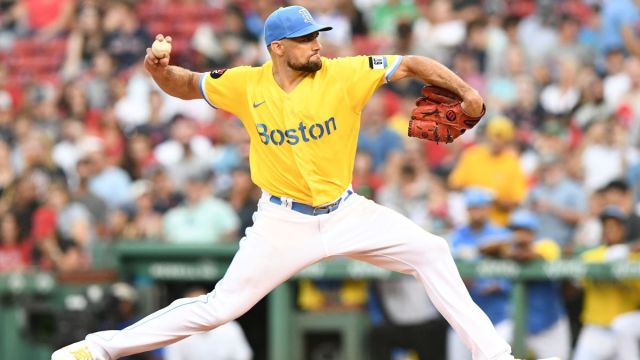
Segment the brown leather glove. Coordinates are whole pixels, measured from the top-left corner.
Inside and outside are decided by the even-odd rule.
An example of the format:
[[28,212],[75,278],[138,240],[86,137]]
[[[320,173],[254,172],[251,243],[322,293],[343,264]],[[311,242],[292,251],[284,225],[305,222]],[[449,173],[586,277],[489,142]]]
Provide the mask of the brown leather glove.
[[461,106],[462,99],[460,97],[448,90],[437,86],[427,85],[421,90],[422,96],[416,102],[416,108],[413,109],[411,118],[408,129],[408,136],[415,137],[432,141],[439,142],[451,143],[468,129],[473,128],[479,121],[485,113],[486,109],[483,103],[482,113],[478,116],[473,117],[465,113]]

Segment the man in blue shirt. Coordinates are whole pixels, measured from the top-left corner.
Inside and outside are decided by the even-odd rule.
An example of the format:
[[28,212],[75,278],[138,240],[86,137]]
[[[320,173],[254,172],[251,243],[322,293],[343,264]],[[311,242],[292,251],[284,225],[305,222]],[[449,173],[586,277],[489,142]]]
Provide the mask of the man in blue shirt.
[[[507,229],[492,223],[489,218],[494,197],[490,190],[479,188],[469,188],[463,193],[468,212],[469,224],[455,229],[450,238],[452,250],[454,257],[469,260],[476,260],[490,253],[500,252],[500,248],[504,247],[510,233]],[[508,341],[512,338],[512,323],[509,317],[509,296],[511,285],[507,279],[486,279],[465,280],[471,296],[474,301],[487,315],[500,335]],[[458,336],[450,328],[447,340],[448,360],[462,360],[471,359],[471,354],[464,346]]]
[[630,53],[636,57],[640,57],[640,40],[638,36],[640,25],[640,0],[617,0],[613,1],[604,1],[602,9],[602,21],[601,34],[600,55],[603,56],[610,50],[624,48]]
[[587,202],[585,192],[579,184],[568,177],[562,159],[559,155],[542,156],[540,168],[540,182],[531,190],[528,201],[531,208],[538,213],[539,230],[538,237],[553,239],[562,248],[568,246],[573,238],[576,225],[587,210]]
[[384,116],[384,108],[382,99],[380,94],[374,94],[363,110],[362,113],[361,130],[359,134],[357,149],[359,151],[365,151],[371,154],[374,169],[380,170],[380,166],[386,162],[389,156],[393,153],[402,151],[403,146],[402,139],[399,134],[395,132],[387,125],[387,121]]
[[[527,347],[538,357],[543,358],[557,356],[563,359],[568,359],[570,351],[570,329],[560,290],[560,285],[559,281],[535,280],[526,282],[528,311],[527,316],[527,328],[528,332],[526,340]],[[540,261],[554,261],[560,257],[560,248],[554,240],[537,238],[537,234],[540,228],[538,220],[534,213],[525,210],[521,210],[514,213],[510,218],[509,227],[513,232],[511,246],[506,256],[519,262]]]

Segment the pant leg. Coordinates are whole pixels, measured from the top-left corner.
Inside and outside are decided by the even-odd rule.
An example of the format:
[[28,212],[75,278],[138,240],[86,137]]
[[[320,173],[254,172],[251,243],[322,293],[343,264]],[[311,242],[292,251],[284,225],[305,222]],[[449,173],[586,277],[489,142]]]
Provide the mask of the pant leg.
[[392,270],[413,275],[422,283],[434,305],[461,337],[466,346],[471,349],[474,360],[512,359],[510,347],[496,332],[489,319],[472,300],[458,272],[447,243],[444,239],[427,232],[400,214],[355,194],[345,205],[321,224],[323,235],[327,240],[329,255],[344,255]]
[[317,223],[313,217],[307,216],[261,201],[253,226],[247,229],[246,237],[240,242],[240,248],[223,278],[209,294],[194,298],[185,298],[177,300],[168,306],[149,315],[138,322],[121,331],[104,331],[91,334],[86,337],[89,348],[99,356],[99,360],[111,360],[161,347],[173,343],[191,335],[213,329],[240,316],[275,287],[303,268],[325,257],[325,251],[317,235]]
[[589,325],[582,326],[582,328],[578,338],[573,358],[575,360],[612,360],[615,353],[615,338],[612,331],[608,328],[604,327]]
[[528,348],[532,350],[538,358],[543,358],[558,357],[562,359],[568,359],[569,357],[571,345],[570,346],[571,341],[569,321],[567,317],[562,317],[548,329],[538,334],[528,336],[526,341]]
[[616,337],[616,342],[617,360],[635,359],[640,360],[640,311],[636,311],[620,315],[614,319],[611,327]]
[[471,353],[467,347],[466,347],[461,338],[452,328],[448,328],[447,335],[447,360],[471,360]]

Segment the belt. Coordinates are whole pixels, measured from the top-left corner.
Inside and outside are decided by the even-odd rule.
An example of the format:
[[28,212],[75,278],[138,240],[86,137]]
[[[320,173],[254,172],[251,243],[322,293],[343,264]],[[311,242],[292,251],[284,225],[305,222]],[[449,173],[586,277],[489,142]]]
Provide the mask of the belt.
[[[320,215],[327,214],[334,211],[338,209],[339,205],[345,201],[354,192],[350,189],[345,192],[346,196],[340,198],[333,203],[317,207],[312,206],[294,201],[291,201],[290,209],[303,214],[308,215],[315,216]],[[279,205],[283,205],[283,200],[279,197],[275,196],[271,196],[269,199],[270,202]]]

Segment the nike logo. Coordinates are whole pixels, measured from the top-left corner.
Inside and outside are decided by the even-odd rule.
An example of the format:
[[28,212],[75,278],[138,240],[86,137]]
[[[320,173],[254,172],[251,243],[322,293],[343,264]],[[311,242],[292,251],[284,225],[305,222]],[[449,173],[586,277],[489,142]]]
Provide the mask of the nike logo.
[[267,101],[263,101],[258,103],[255,102],[253,103],[253,107],[256,108],[265,103]]

